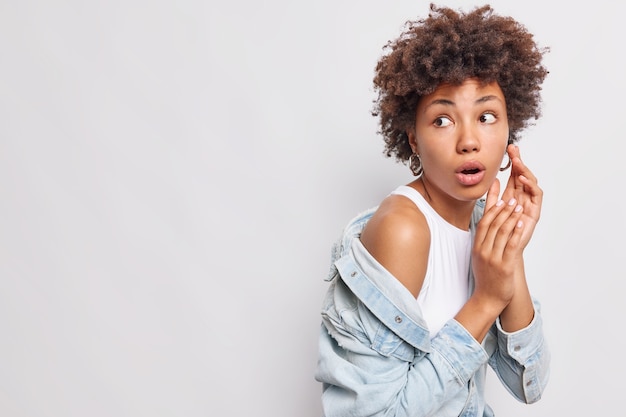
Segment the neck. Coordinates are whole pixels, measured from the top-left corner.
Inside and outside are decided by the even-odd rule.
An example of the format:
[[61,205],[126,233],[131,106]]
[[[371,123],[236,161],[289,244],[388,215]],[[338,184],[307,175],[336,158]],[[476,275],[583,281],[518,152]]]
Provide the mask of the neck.
[[468,230],[472,214],[476,203],[476,199],[470,200],[459,200],[452,197],[439,189],[426,178],[423,176],[407,185],[417,190],[440,216],[449,223],[462,230]]

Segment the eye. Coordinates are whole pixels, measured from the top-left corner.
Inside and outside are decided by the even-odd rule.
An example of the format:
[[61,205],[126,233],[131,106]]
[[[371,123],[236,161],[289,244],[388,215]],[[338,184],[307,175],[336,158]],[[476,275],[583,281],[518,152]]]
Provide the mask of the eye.
[[452,124],[452,122],[449,118],[444,116],[440,116],[435,119],[433,124],[437,127],[444,127],[448,126]]
[[481,123],[483,123],[490,124],[495,122],[496,120],[496,116],[490,113],[485,113],[481,115],[479,119]]

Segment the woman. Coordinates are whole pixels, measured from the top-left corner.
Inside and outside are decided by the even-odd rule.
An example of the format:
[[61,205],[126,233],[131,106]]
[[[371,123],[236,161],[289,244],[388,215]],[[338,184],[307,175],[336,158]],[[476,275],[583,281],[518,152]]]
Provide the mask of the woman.
[[[493,416],[484,398],[486,367],[490,365],[510,393],[524,403],[539,401],[548,380],[550,358],[543,334],[539,303],[530,296],[525,274],[523,253],[539,220],[543,194],[532,171],[522,162],[517,142],[521,131],[540,116],[540,89],[547,72],[542,63],[543,53],[524,26],[509,17],[497,16],[489,5],[464,13],[431,5],[430,17],[408,23],[403,35],[386,46],[387,52],[377,64],[374,84],[379,94],[373,114],[378,117],[387,155],[408,163],[415,180],[392,191],[378,206],[363,213],[349,223],[333,251],[329,290],[323,304],[317,378],[323,385],[322,402],[325,416]],[[497,173],[510,168],[510,175],[502,191]]]

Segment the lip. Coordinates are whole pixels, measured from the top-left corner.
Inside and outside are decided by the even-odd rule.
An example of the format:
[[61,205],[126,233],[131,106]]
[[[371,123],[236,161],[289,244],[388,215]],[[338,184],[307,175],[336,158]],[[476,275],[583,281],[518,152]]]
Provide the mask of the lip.
[[464,185],[469,186],[475,185],[481,182],[485,175],[485,166],[477,161],[468,161],[460,166],[455,170],[455,174],[457,179],[460,183]]

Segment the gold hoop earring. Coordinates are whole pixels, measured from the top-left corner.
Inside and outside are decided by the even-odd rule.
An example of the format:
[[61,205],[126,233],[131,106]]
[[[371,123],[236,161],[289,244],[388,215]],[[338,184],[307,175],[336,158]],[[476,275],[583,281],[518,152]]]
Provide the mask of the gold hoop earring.
[[423,168],[420,156],[418,154],[414,153],[410,156],[409,161],[409,167],[414,176],[418,177],[419,178],[423,173]]
[[512,162],[510,157],[508,157],[508,162],[505,167],[500,167],[499,169],[501,172],[506,170],[511,166]]

